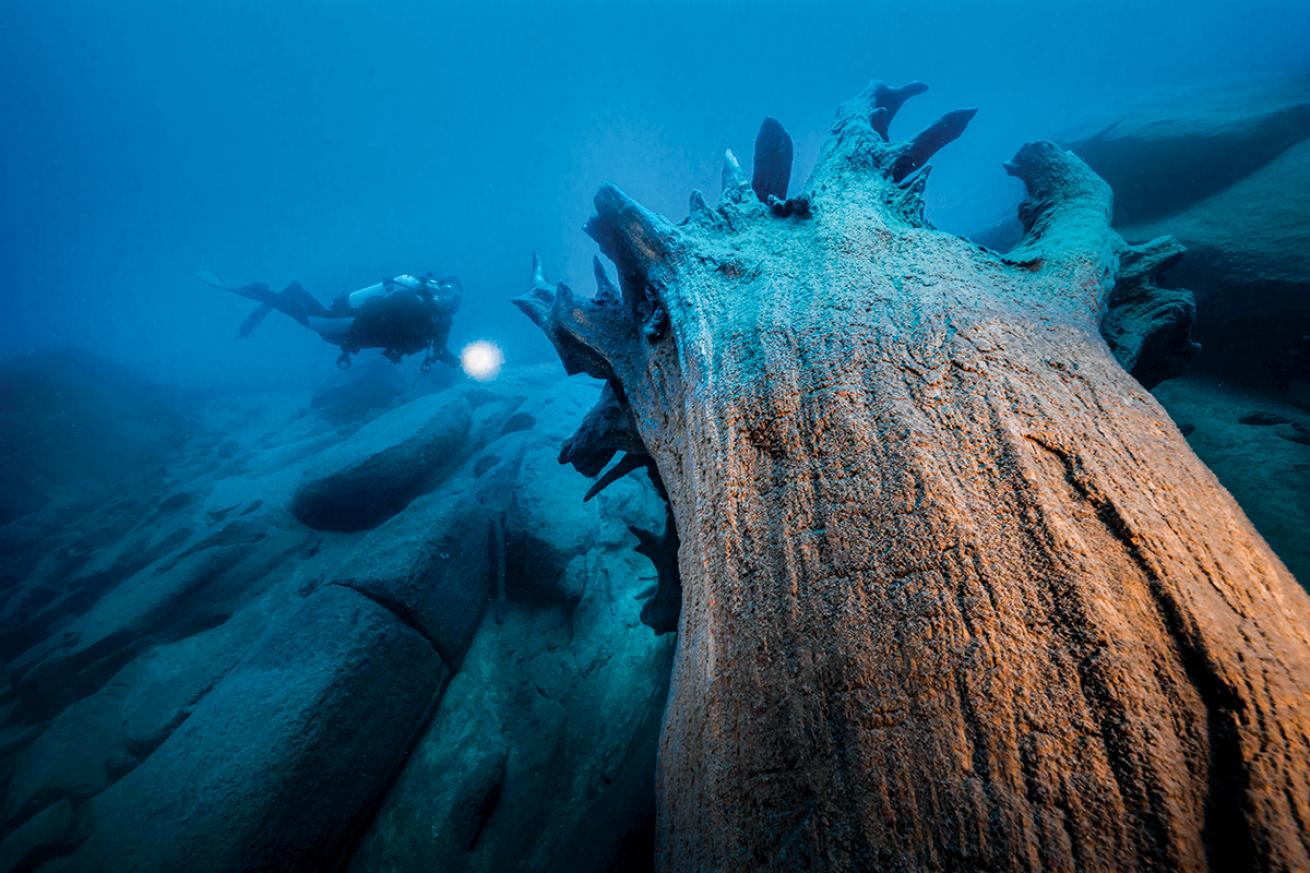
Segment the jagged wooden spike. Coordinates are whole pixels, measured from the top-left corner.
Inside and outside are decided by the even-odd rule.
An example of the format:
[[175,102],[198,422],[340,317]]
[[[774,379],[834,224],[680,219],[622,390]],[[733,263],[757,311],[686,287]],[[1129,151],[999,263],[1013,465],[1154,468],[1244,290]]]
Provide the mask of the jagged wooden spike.
[[539,327],[548,332],[551,328],[550,321],[550,314],[553,308],[555,300],[555,293],[553,287],[544,287],[534,284],[526,294],[512,300],[513,304],[523,312]]
[[876,107],[870,115],[870,125],[875,132],[877,132],[884,142],[888,141],[889,135],[890,113],[885,107]]
[[533,252],[532,257],[532,283],[533,287],[545,286],[548,285],[545,275],[543,262],[537,252]]
[[[907,99],[926,90],[926,86],[918,82],[895,88],[875,81],[856,97],[843,103],[839,108],[828,137],[822,146],[806,191],[813,196],[824,190],[851,192],[852,196],[879,196],[877,190],[886,179],[898,183],[923,166],[934,153],[961,133],[975,110],[966,110],[949,113],[911,140],[889,141],[889,127],[896,113]],[[865,193],[855,195],[856,188]]]
[[613,307],[576,299],[567,285],[560,283],[552,286],[546,279],[540,259],[534,255],[532,288],[527,293],[510,301],[544,331],[555,347],[568,374],[585,373],[601,379],[612,379],[614,375],[613,358],[618,354],[617,347],[624,333],[623,316]]
[[889,139],[889,130],[891,122],[907,100],[928,90],[928,86],[923,82],[915,81],[902,86],[894,87],[878,83],[874,90],[875,109],[870,118],[870,123],[873,128],[885,141]]
[[666,510],[665,526],[662,535],[634,526],[629,526],[629,530],[639,541],[634,550],[650,559],[656,570],[658,583],[655,595],[643,605],[640,615],[641,621],[659,634],[676,632],[681,608],[682,588],[678,564],[679,540],[672,510]]
[[762,123],[755,142],[752,190],[761,202],[768,203],[770,196],[782,201],[786,199],[793,157],[793,142],[779,121],[768,116]]
[[667,315],[663,303],[658,297],[656,278],[664,268],[666,261],[682,246],[682,231],[662,216],[643,207],[616,186],[605,184],[594,197],[595,213],[584,228],[617,268],[624,306],[630,321],[638,325],[645,338],[652,343],[661,340],[667,331]]
[[594,299],[597,303],[605,304],[616,303],[620,301],[620,296],[618,290],[610,280],[602,262],[598,256],[593,256],[593,268],[596,285],[596,291]]
[[892,196],[891,203],[900,215],[913,224],[920,226],[926,226],[924,211],[925,206],[924,193],[932,167],[927,165],[920,171],[898,186]]
[[1196,311],[1195,298],[1189,290],[1159,287],[1159,275],[1182,258],[1186,250],[1173,236],[1162,236],[1145,243],[1124,248],[1120,256],[1119,277],[1107,299],[1106,312],[1101,324],[1101,332],[1118,361],[1148,389],[1165,380],[1180,375],[1200,347],[1191,337]]
[[554,307],[556,296],[555,288],[546,279],[543,264],[538,254],[533,251],[532,258],[532,273],[529,291],[525,294],[513,299],[512,303],[524,313],[549,336],[553,328],[551,324],[551,314]]
[[1003,165],[1006,172],[1024,182],[1027,195],[1018,208],[1018,215],[1025,232],[1024,239],[1007,254],[1007,259],[1035,264],[1045,261],[1059,261],[1080,257],[1083,251],[1097,242],[1088,235],[1109,225],[1113,200],[1109,186],[1072,153],[1050,142],[1036,142],[1023,145],[1011,160]]
[[1161,273],[1175,265],[1182,259],[1187,249],[1173,236],[1165,235],[1140,244],[1127,246],[1122,253],[1120,259],[1120,282],[1126,281],[1139,284],[1156,281]]
[[737,158],[731,149],[725,149],[721,177],[721,191],[720,202],[725,204],[744,202],[752,193],[749,184]]
[[627,475],[646,466],[649,462],[649,458],[630,454],[626,454],[595,481],[585,494],[583,500],[587,502],[615,482]]
[[899,182],[926,164],[928,160],[942,148],[957,138],[963,133],[969,122],[977,113],[977,109],[965,109],[947,113],[907,143],[892,165],[891,177],[894,182]]
[[702,193],[698,190],[692,190],[689,199],[689,221],[704,227],[716,227],[722,225],[723,219],[715,210],[710,207]]
[[594,199],[595,213],[584,229],[598,244],[603,252],[622,270],[630,268],[648,272],[660,261],[666,258],[676,243],[678,231],[667,219],[643,207],[616,186],[607,184],[601,187]]
[[658,546],[659,536],[653,532],[634,525],[629,525],[629,530],[638,539],[638,544],[634,547],[634,551],[646,557],[650,557],[654,555],[658,552]]
[[596,477],[617,452],[622,452],[633,457],[649,457],[638,435],[630,406],[620,398],[611,384],[607,383],[595,405],[590,409],[574,434],[565,441],[559,456],[559,463],[572,465],[581,474],[588,477]]

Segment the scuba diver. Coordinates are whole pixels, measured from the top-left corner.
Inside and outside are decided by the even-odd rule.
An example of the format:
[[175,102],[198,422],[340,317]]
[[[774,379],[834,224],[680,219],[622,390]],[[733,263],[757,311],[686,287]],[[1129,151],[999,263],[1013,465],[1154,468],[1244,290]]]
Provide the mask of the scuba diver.
[[327,308],[294,281],[281,292],[274,292],[263,282],[233,287],[213,273],[203,272],[197,277],[207,284],[260,303],[240,325],[239,335],[246,338],[274,309],[289,316],[341,350],[336,364],[343,369],[351,367],[351,356],[366,348],[379,348],[387,359],[397,364],[405,356],[427,349],[421,370],[426,373],[437,360],[454,366],[457,362],[446,346],[455,313],[461,303],[462,287],[457,279],[400,275],[335,298]]

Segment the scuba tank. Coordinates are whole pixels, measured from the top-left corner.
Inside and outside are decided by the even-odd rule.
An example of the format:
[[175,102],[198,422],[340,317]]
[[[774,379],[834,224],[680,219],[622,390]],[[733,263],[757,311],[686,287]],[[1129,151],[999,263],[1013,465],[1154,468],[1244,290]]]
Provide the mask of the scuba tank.
[[346,308],[357,310],[368,301],[396,290],[418,291],[427,283],[411,275],[404,274],[361,288],[338,299],[338,303],[343,303]]

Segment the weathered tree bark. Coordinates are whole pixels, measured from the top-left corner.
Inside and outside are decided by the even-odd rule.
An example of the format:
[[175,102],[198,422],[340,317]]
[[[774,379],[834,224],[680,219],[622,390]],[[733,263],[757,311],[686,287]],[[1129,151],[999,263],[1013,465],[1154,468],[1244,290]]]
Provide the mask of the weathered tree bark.
[[[1074,156],[1049,144],[1026,145],[1007,168],[1026,183],[1024,244],[1005,257],[928,227],[921,214],[926,159],[961,132],[971,113],[952,113],[909,142],[886,142],[888,123],[915,86],[873,88],[841,109],[810,181],[799,197],[761,203],[728,153],[723,198],[715,209],[693,193],[690,220],[676,226],[605,186],[588,230],[619,271],[621,295],[606,278],[592,301],[538,279],[520,304],[553,339],[568,369],[608,380],[605,397],[561,456],[594,476],[618,450],[629,468],[646,465],[670,499],[682,588],[680,637],[659,762],[659,864],[664,871],[1310,869],[1310,601],[1149,394],[1118,362],[1100,331],[1122,263],[1136,314],[1116,323],[1115,349],[1130,367],[1162,334],[1185,346],[1191,302],[1154,287],[1153,268],[1174,252],[1171,239],[1131,250],[1109,227],[1110,191]],[[1157,291],[1175,305],[1142,306]]]

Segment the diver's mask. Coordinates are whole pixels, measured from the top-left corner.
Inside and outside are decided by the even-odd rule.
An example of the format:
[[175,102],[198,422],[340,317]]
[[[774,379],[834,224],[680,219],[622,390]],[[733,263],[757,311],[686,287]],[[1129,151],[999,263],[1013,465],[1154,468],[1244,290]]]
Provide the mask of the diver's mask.
[[462,286],[458,279],[451,277],[445,277],[440,279],[428,280],[425,284],[432,294],[434,300],[446,303],[454,310],[458,309],[462,296]]

